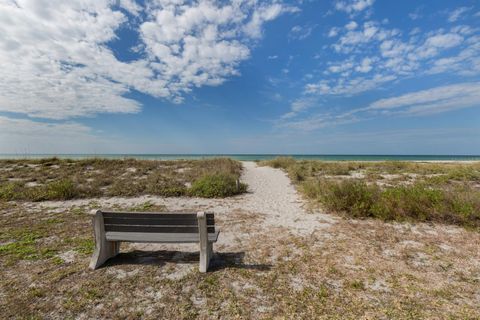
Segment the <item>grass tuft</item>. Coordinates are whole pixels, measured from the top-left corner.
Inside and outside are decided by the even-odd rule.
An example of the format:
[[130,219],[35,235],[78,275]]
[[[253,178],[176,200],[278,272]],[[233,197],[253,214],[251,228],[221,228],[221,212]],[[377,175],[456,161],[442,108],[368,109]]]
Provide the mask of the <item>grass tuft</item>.
[[[480,191],[478,187],[480,172],[480,166],[476,164],[467,165],[461,164],[441,164],[398,162],[374,162],[370,163],[348,162],[300,161],[280,158],[264,162],[263,164],[284,169],[305,196],[314,203],[318,203],[331,211],[344,213],[349,216],[357,218],[371,217],[383,220],[408,221],[428,221],[460,225],[469,228],[480,229]],[[350,178],[353,171],[366,173],[363,178]],[[396,178],[385,182],[384,175],[396,175]]]
[[206,175],[200,178],[194,182],[189,190],[189,195],[194,196],[209,198],[219,198],[231,196],[243,193],[245,192],[247,187],[246,184],[241,183],[237,180],[235,176],[230,174],[215,174],[211,175]]

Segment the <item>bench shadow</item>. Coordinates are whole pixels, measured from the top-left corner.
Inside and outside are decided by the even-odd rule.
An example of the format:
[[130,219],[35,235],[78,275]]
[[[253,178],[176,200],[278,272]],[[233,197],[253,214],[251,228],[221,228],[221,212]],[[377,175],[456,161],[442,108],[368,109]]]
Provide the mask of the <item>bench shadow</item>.
[[[119,253],[118,255],[108,260],[102,267],[105,267],[117,265],[153,265],[162,266],[169,262],[174,263],[182,263],[199,264],[199,252],[192,252],[169,250],[147,251],[134,250],[132,251]],[[209,272],[216,271],[228,268],[244,269],[264,271],[267,271],[271,269],[272,265],[268,264],[250,264],[244,263],[245,252],[215,252],[210,262]]]

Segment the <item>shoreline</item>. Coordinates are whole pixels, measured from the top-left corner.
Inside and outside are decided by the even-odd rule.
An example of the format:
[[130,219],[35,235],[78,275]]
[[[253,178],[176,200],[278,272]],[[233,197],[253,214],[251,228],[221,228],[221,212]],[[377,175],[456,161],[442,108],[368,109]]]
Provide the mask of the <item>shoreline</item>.
[[56,158],[64,160],[87,160],[96,159],[119,160],[128,160],[132,159],[139,160],[170,161],[175,161],[204,160],[218,158],[227,158],[243,162],[255,162],[272,160],[281,157],[293,158],[294,160],[307,161],[338,162],[406,162],[429,163],[475,163],[480,162],[480,156],[468,155],[440,155],[436,156],[414,155],[316,155],[241,155],[223,155],[219,154],[203,155],[145,155],[137,154],[125,155],[101,154],[97,155],[91,154],[62,154],[58,155],[52,154],[36,154],[26,155],[0,154],[0,160],[8,161],[9,160],[38,160]]

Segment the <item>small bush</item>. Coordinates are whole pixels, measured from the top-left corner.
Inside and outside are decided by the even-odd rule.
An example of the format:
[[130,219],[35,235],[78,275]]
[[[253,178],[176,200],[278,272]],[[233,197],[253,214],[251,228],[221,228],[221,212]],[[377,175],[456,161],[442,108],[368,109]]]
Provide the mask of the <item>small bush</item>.
[[295,164],[297,162],[291,157],[277,157],[271,160],[264,161],[260,164],[270,166],[274,168],[279,168],[286,169]]
[[55,181],[48,184],[40,187],[36,187],[25,189],[23,196],[19,195],[18,197],[28,199],[33,201],[56,200],[67,200],[75,198],[79,193],[77,188],[71,179],[64,179],[63,180]]
[[372,186],[368,186],[365,182],[359,181],[349,180],[337,183],[338,182],[324,181],[323,180],[318,182],[316,193],[320,198],[321,202],[325,204],[330,209],[337,211],[342,211],[347,212],[354,217],[367,217],[372,215],[372,207],[379,197],[379,191],[378,187]]
[[337,182],[329,180],[309,180],[301,185],[301,189],[308,198],[321,202],[327,209],[338,212],[343,212],[352,217],[370,217],[384,220],[407,221],[432,221],[455,224],[473,228],[480,228],[480,192],[465,187],[452,190],[436,189],[421,183],[410,185],[400,185],[383,189],[375,184],[369,185],[362,181],[355,181],[349,180]]
[[22,184],[18,183],[8,183],[4,185],[0,185],[0,199],[2,200],[9,201],[15,199],[17,196],[21,191],[23,187]]
[[73,181],[69,179],[63,179],[65,180],[56,181],[51,183],[47,185],[47,189],[48,199],[53,200],[64,200],[73,199],[77,194],[77,189]]
[[246,191],[246,185],[242,183],[238,183],[236,178],[234,175],[226,174],[216,174],[212,175],[206,175],[200,178],[194,182],[188,192],[191,196],[195,196],[209,198],[219,198],[226,197],[242,193]]
[[162,196],[167,197],[177,197],[186,195],[187,189],[183,184],[177,183],[165,184],[167,183],[157,183],[159,184],[154,184],[150,185],[147,187],[147,191],[149,194],[153,194]]

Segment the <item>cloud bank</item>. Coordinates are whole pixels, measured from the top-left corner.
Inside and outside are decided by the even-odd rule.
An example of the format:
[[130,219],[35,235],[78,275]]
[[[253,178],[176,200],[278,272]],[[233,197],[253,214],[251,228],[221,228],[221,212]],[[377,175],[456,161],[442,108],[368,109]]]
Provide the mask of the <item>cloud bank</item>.
[[[134,113],[140,110],[140,104],[128,95],[135,91],[181,103],[185,94],[197,87],[219,85],[230,77],[238,74],[238,65],[249,57],[251,48],[261,36],[264,24],[287,12],[293,12],[298,9],[275,2],[262,2],[253,0],[203,1],[151,0],[141,4],[133,0],[110,1],[106,0],[19,0],[15,1],[1,0],[0,5],[0,65],[3,74],[0,80],[0,111],[19,113],[34,117],[53,119],[66,119],[74,117],[89,116],[99,113]],[[123,40],[119,37],[125,29],[138,34],[138,43],[130,49],[136,53],[135,59],[121,61],[111,49],[111,44]]]

